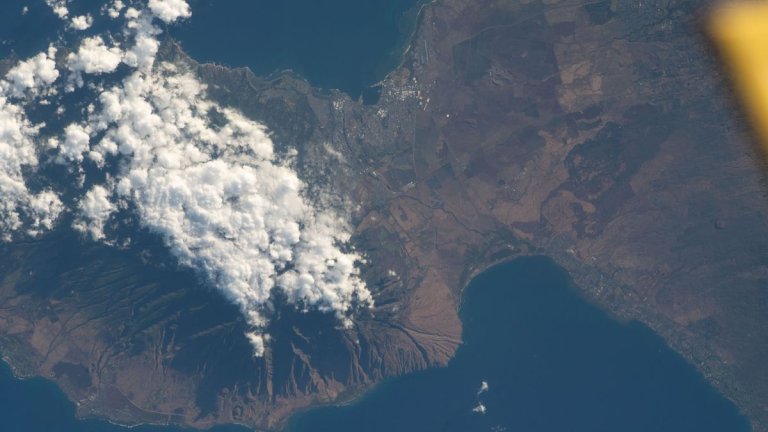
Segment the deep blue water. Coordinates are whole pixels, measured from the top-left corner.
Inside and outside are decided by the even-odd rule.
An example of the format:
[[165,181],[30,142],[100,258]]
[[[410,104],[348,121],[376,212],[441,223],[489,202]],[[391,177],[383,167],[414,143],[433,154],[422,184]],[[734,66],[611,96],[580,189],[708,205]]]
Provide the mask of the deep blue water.
[[171,29],[171,33],[182,42],[184,49],[199,61],[211,61],[230,66],[249,66],[256,74],[267,75],[277,70],[291,69],[305,77],[316,87],[342,89],[356,98],[367,87],[382,79],[399,61],[407,39],[411,34],[419,6],[424,0],[191,0],[193,16],[189,22]]
[[[587,432],[698,432],[749,431],[749,426],[733,405],[712,389],[698,373],[649,329],[637,323],[620,324],[570,291],[568,276],[549,259],[535,256],[496,267],[477,277],[468,288],[461,314],[464,324],[464,344],[447,368],[432,370],[387,382],[351,406],[319,409],[296,417],[290,426],[290,432],[434,431]],[[488,409],[484,415],[472,411],[480,402]],[[482,380],[488,382],[488,391],[478,396]]]
[[[467,290],[461,314],[464,325],[464,343],[447,368],[430,370],[385,382],[358,401],[345,407],[318,408],[298,415],[289,423],[288,432],[492,431],[561,432],[647,432],[745,432],[751,430],[734,406],[707,384],[701,375],[647,328],[637,323],[620,324],[573,293],[567,275],[549,259],[540,257],[522,259],[496,267],[477,277]],[[125,432],[122,428],[100,421],[76,421],[73,406],[53,383],[43,379],[18,381],[4,365],[0,370],[0,430],[11,432]],[[181,428],[141,427],[138,432],[183,432]],[[214,429],[219,432],[240,432],[244,429],[232,426]],[[481,402],[488,409],[484,415],[472,411]],[[488,391],[478,395],[482,381],[488,382]]]
[[[184,49],[198,61],[213,62],[233,67],[247,66],[260,75],[266,75],[289,68],[303,76],[315,87],[340,89],[357,98],[370,86],[378,82],[399,63],[416,23],[417,13],[424,0],[188,0],[192,8],[192,18],[167,29],[168,33],[182,42]],[[42,0],[2,0],[0,4],[0,59],[15,54],[23,59],[46,49],[49,43],[62,39],[71,41],[83,35],[113,28],[110,20],[97,15],[93,28],[83,33],[64,32],[66,24],[57,18]],[[95,10],[104,0],[79,0],[68,4],[72,16]],[[28,6],[28,12],[22,16],[23,6]]]
[[[74,45],[80,37],[95,34],[108,30],[116,30],[114,22],[97,14],[92,27],[86,31],[78,32],[66,31],[68,23],[58,18],[46,4],[44,0],[0,0],[0,58],[15,56],[19,58],[27,58],[44,51],[52,43],[58,45],[63,41]],[[106,0],[78,0],[67,3],[71,16],[89,13],[93,14],[101,5],[105,4]],[[28,12],[23,13],[24,6]]]
[[[23,1],[19,0],[11,1],[0,1],[0,58],[6,58],[12,55],[24,58],[45,50],[50,42],[55,40],[56,30],[61,27],[60,20],[51,12],[49,7],[45,5],[44,1]],[[29,7],[27,15],[22,15],[23,6]]]
[[[40,378],[35,378],[27,380],[18,380],[13,377],[11,371],[5,363],[0,362],[0,431],[7,432],[125,432],[129,431],[138,432],[191,432],[187,429],[168,427],[142,426],[130,429],[95,420],[77,420],[74,415],[74,404],[70,402],[55,384],[50,381]],[[245,428],[233,426],[223,426],[211,429],[210,432],[248,432]]]

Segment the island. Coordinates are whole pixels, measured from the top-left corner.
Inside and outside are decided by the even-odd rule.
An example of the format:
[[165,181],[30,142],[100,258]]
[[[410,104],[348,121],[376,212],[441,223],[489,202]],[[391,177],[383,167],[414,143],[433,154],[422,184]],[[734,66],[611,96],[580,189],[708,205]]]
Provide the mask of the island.
[[194,69],[213,99],[267,126],[276,146],[295,149],[297,173],[310,186],[332,190],[354,203],[352,243],[366,256],[361,275],[374,296],[374,308],[357,312],[352,328],[341,328],[331,315],[277,307],[265,355],[256,358],[243,334],[246,326],[237,309],[203,284],[193,272],[178,268],[159,240],[113,248],[84,241],[66,226],[40,237],[0,247],[0,351],[18,376],[43,376],[56,381],[77,406],[78,415],[103,417],[120,424],[175,424],[199,428],[232,422],[262,429],[277,429],[298,409],[351,401],[386,378],[447,364],[461,344],[462,324],[458,316],[463,290],[474,276],[495,264],[528,255],[547,255],[568,271],[582,296],[621,320],[638,320],[654,330],[748,416],[756,432],[768,430],[768,289],[768,201],[763,162],[703,32],[701,1],[646,2],[547,0],[440,0],[424,6],[402,64],[381,82],[379,101],[364,103],[336,90],[316,89],[291,71],[260,78],[247,70],[194,62],[173,39],[163,42],[161,59]]

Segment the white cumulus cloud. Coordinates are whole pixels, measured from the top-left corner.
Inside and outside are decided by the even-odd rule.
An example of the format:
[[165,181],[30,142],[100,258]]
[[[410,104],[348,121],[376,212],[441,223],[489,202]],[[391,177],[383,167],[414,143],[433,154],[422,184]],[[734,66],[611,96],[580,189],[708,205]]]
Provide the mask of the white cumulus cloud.
[[[136,4],[124,11],[126,46],[107,46],[102,36],[85,37],[66,59],[66,66],[79,88],[105,74],[114,73],[122,63],[133,69],[107,84],[103,81],[85,87],[96,94],[80,120],[67,124],[62,130],[49,132],[46,146],[37,143],[40,126],[29,124],[22,104],[8,103],[7,96],[34,98],[46,88],[53,89],[59,72],[55,69],[55,49],[34,57],[16,66],[0,84],[0,230],[6,239],[21,228],[32,234],[51,228],[64,207],[53,188],[34,194],[27,188],[22,173],[25,167],[37,167],[39,147],[54,153],[53,161],[67,165],[79,176],[73,187],[81,193],[75,199],[73,228],[98,241],[111,242],[105,227],[118,210],[131,210],[142,227],[160,237],[181,265],[195,269],[241,310],[250,328],[247,336],[257,355],[262,354],[270,338],[264,334],[270,304],[274,291],[281,291],[290,302],[303,310],[315,308],[335,315],[347,326],[355,305],[369,305],[373,301],[356,267],[364,258],[349,247],[351,231],[344,208],[328,209],[307,197],[306,186],[291,166],[291,153],[278,155],[265,127],[208,99],[206,86],[183,66],[157,60],[160,29],[154,22],[173,23],[192,14],[185,0],[149,0],[144,9]],[[102,180],[83,189],[85,160],[106,171]],[[125,4],[115,0],[106,12],[117,18]],[[48,0],[52,7],[67,6],[63,1]]]
[[[40,125],[33,125],[28,119],[22,107],[10,101],[7,96],[0,92],[0,238],[6,241],[12,240],[14,232],[24,229],[29,235],[36,235],[45,229],[50,229],[62,211],[63,206],[57,194],[48,188],[36,194],[29,189],[24,176],[24,170],[35,170],[38,165],[38,157],[35,139],[39,133]],[[8,89],[8,83],[0,81],[0,88]]]
[[478,405],[473,408],[472,411],[479,414],[484,415],[487,411],[487,409],[484,404],[480,403],[478,403]]
[[109,17],[113,19],[115,19],[119,17],[120,13],[123,9],[125,6],[122,0],[114,0],[111,4],[107,9],[106,11]]
[[176,21],[182,18],[188,18],[191,14],[189,6],[185,0],[149,0],[148,7],[153,14],[164,22],[169,23]]
[[89,149],[90,136],[88,128],[78,124],[69,124],[64,131],[64,139],[56,142],[58,143],[59,153],[56,160],[60,163],[73,162],[81,163],[84,159],[84,155]]
[[102,186],[96,185],[88,191],[78,204],[78,217],[72,226],[77,230],[88,234],[93,238],[97,240],[101,240],[105,238],[103,230],[106,222],[110,216],[115,210],[115,204],[110,199],[108,190]]
[[69,15],[69,11],[66,5],[66,0],[46,0],[46,3],[59,18],[64,19]]
[[6,75],[4,84],[0,84],[0,90],[9,95],[15,97],[19,97],[23,96],[25,92],[30,91],[36,94],[41,88],[51,85],[59,76],[59,72],[56,67],[55,57],[57,50],[53,47],[49,47],[47,52],[38,54],[29,59],[20,62],[8,71]]
[[120,64],[122,60],[122,51],[117,47],[107,47],[100,35],[83,39],[77,51],[69,54],[67,57],[67,68],[74,73],[79,85],[82,85],[82,74],[102,74],[114,72]]
[[[93,149],[102,158],[117,156],[121,159],[120,170],[107,186],[115,196],[133,204],[143,226],[161,236],[180,263],[199,270],[232,301],[240,307],[249,323],[257,329],[266,325],[263,311],[274,289],[282,290],[294,304],[335,313],[343,320],[356,302],[368,303],[371,297],[359,277],[355,264],[362,259],[357,253],[341,251],[338,245],[349,241],[349,231],[339,214],[316,210],[303,194],[304,185],[295,172],[274,154],[272,143],[264,128],[232,110],[223,108],[205,99],[205,87],[189,73],[169,64],[160,64],[149,74],[138,71],[126,78],[122,84],[100,94],[101,105],[91,117],[90,124],[103,138]],[[95,221],[94,226],[82,225],[82,230],[100,234],[104,215],[91,214],[83,208],[84,222]],[[218,112],[225,123],[215,126],[209,116],[212,110]],[[258,332],[250,335],[253,342],[260,340]],[[263,342],[254,342],[258,353]],[[85,151],[85,147],[78,146],[78,155]]]
[[70,27],[75,30],[81,31],[86,30],[92,26],[93,20],[90,15],[81,15],[72,18],[70,23]]

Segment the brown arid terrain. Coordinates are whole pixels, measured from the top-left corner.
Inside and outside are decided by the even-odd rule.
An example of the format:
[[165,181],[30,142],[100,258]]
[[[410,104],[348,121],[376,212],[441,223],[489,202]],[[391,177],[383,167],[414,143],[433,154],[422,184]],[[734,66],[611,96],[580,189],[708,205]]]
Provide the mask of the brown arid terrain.
[[751,419],[755,431],[768,431],[768,191],[760,158],[700,27],[704,2],[691,0],[615,1],[440,0],[425,7],[403,64],[382,82],[382,96],[376,105],[363,105],[340,92],[317,90],[290,72],[261,79],[247,70],[195,64],[172,40],[165,43],[164,59],[193,67],[209,86],[210,96],[269,126],[277,145],[298,150],[297,169],[310,186],[329,187],[354,208],[355,244],[368,258],[363,273],[375,296],[376,308],[359,313],[354,329],[335,330],[333,317],[281,309],[271,325],[272,340],[264,358],[252,358],[238,311],[188,273],[178,270],[159,242],[116,249],[84,242],[65,229],[34,241],[18,242],[0,249],[0,348],[18,375],[40,375],[54,379],[77,404],[80,415],[100,415],[118,423],[173,423],[199,427],[235,422],[266,429],[278,427],[292,412],[311,405],[347,401],[385,378],[448,363],[461,343],[462,324],[457,315],[463,289],[474,275],[499,262],[533,254],[550,256],[569,273],[583,296],[621,320],[640,320],[659,334]]

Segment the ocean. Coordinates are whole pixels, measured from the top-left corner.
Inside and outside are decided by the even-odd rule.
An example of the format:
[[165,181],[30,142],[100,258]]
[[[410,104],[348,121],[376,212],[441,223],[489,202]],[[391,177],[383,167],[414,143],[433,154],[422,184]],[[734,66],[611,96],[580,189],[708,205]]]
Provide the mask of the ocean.
[[[19,380],[14,377],[9,367],[4,363],[0,362],[0,429],[4,432],[167,432],[190,432],[190,430],[181,428],[164,426],[142,426],[130,429],[99,420],[79,420],[75,418],[75,406],[52,381],[41,378],[34,378],[26,380]],[[246,428],[235,426],[221,426],[210,430],[210,432],[248,432]]]
[[296,416],[290,424],[289,432],[351,431],[532,432],[695,432],[750,431],[750,426],[733,405],[712,388],[696,370],[668,347],[655,333],[639,323],[619,323],[578,296],[572,288],[567,274],[549,258],[532,256],[496,266],[475,278],[466,290],[460,316],[464,324],[463,344],[449,366],[390,380],[348,406],[321,408]]
[[418,12],[425,0],[337,0],[323,1],[299,0],[191,0],[193,15],[189,22],[171,29],[171,34],[181,40],[186,51],[198,61],[216,63],[231,67],[249,66],[256,74],[267,75],[280,70],[289,69],[305,77],[313,86],[328,89],[333,88],[343,90],[356,99],[368,88],[382,79],[398,65],[415,26]]
[[[693,367],[667,347],[659,337],[642,324],[617,322],[576,294],[566,273],[547,257],[530,257],[499,265],[476,277],[466,289],[461,315],[464,324],[463,345],[447,367],[429,370],[386,381],[356,401],[345,406],[316,408],[296,415],[289,423],[286,432],[389,432],[393,431],[492,432],[512,431],[541,432],[650,432],[747,432],[751,428],[732,403],[715,391]],[[53,383],[41,378],[20,381],[13,377],[6,365],[0,368],[0,420],[6,432],[120,432],[126,429],[97,420],[79,421],[74,418],[74,406]],[[189,432],[179,427],[143,427],[132,429],[141,432]],[[246,429],[234,426],[217,427],[214,432],[240,432]]]

